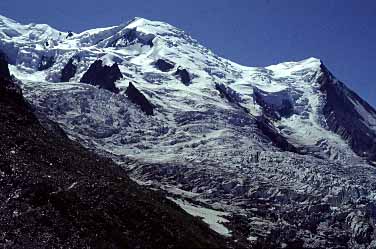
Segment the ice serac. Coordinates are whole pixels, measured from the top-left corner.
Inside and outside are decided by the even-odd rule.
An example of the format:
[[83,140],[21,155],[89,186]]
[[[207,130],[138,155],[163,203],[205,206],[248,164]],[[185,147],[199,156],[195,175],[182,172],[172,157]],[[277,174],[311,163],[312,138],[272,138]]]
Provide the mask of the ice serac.
[[292,115],[294,110],[292,98],[289,96],[289,92],[285,89],[277,92],[269,92],[263,91],[254,86],[254,98],[257,103],[263,108],[264,114],[274,119],[280,119],[283,117],[288,117]]
[[376,159],[376,110],[343,83],[337,80],[329,71],[324,64],[321,65],[322,75],[319,80],[321,85],[320,90],[325,94],[326,98],[325,104],[323,110],[326,120],[329,129],[338,134],[346,141],[350,144],[352,149],[359,155],[374,160]]
[[110,91],[116,93],[120,92],[118,91],[120,90],[116,87],[115,82],[123,77],[122,73],[121,73],[117,64],[118,63],[114,63],[112,66],[104,65],[102,60],[96,60],[89,68],[86,72],[82,77],[80,81],[82,83],[86,83],[91,84]]

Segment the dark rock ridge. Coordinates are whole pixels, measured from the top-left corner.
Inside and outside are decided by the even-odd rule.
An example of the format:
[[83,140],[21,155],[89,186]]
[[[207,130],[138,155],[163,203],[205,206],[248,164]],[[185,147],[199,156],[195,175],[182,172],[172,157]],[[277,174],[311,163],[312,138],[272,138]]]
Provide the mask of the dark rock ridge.
[[61,75],[61,82],[67,82],[73,77],[74,77],[77,71],[77,65],[75,64],[79,63],[80,59],[79,57],[75,56],[73,57],[72,57],[64,67],[62,70]]
[[43,55],[39,63],[38,67],[38,71],[41,71],[51,68],[55,62],[55,60],[54,56],[47,56]]
[[127,29],[124,35],[108,43],[107,47],[126,47],[130,45],[139,44],[143,46],[148,46],[153,47],[153,40],[156,36],[152,34],[146,34],[142,32],[137,31],[137,27],[132,29]]
[[376,132],[367,125],[367,121],[361,116],[357,110],[356,105],[358,105],[372,116],[376,117],[376,110],[354,92],[348,88],[341,82],[336,80],[334,76],[330,73],[326,67],[323,64],[321,65],[322,75],[319,81],[321,85],[320,89],[326,96],[326,101],[323,109],[323,113],[326,119],[326,124],[330,130],[338,134],[349,143],[354,152],[363,157],[366,157],[372,160],[376,159]]
[[219,93],[221,97],[226,99],[231,103],[242,109],[242,110],[248,114],[249,114],[249,110],[243,106],[242,105],[241,103],[242,101],[241,97],[238,92],[237,92],[230,87],[226,86],[225,85],[220,83],[216,83],[215,86],[215,88]]
[[224,98],[225,98],[231,103],[239,103],[242,101],[240,96],[236,91],[231,88],[224,85],[225,84],[216,83],[215,85],[215,89],[219,92],[221,97]]
[[119,89],[116,87],[115,82],[123,77],[122,73],[121,73],[117,63],[113,64],[112,66],[102,65],[102,60],[96,60],[89,68],[85,74],[83,76],[80,81],[82,83],[86,83],[97,86],[115,93],[119,93]]
[[188,71],[187,70],[180,67],[179,67],[175,73],[175,75],[177,75],[179,77],[183,84],[187,86],[191,84],[191,77]]
[[167,72],[174,68],[175,66],[175,64],[171,62],[164,59],[158,59],[155,63],[156,68],[163,72]]
[[73,32],[70,31],[70,33],[69,31],[66,37],[66,39],[67,39],[74,36]]
[[267,118],[263,116],[258,116],[260,117],[256,117],[256,121],[257,127],[261,130],[263,134],[271,140],[274,145],[284,151],[288,151],[296,153],[299,153],[299,150],[292,144],[281,134],[279,132],[274,126],[271,121]]
[[11,77],[10,72],[8,66],[8,60],[6,55],[0,50],[0,75],[4,78],[10,79],[9,78]]
[[145,96],[130,82],[125,93],[131,101],[139,106],[140,106],[141,110],[148,115],[153,115],[154,111],[154,107],[153,106]]
[[294,106],[290,97],[286,90],[279,92],[273,93],[269,93],[255,87],[254,88],[254,98],[257,104],[259,104],[263,109],[264,114],[269,117],[275,120],[279,120],[283,117],[288,117],[292,115],[294,111]]
[[0,247],[5,248],[224,248],[229,247],[225,239],[213,231],[199,219],[191,216],[157,192],[149,191],[130,180],[125,171],[110,160],[98,156],[63,136],[57,136],[52,132],[43,128],[25,102],[17,85],[2,76],[0,80],[0,205]]

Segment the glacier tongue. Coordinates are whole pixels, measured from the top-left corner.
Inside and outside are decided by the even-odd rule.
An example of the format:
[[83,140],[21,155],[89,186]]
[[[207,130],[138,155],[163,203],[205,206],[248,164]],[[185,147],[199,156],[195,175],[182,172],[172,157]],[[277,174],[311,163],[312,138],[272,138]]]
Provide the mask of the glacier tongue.
[[[360,146],[358,142],[376,143],[376,111],[327,72],[319,59],[311,58],[297,62],[288,62],[266,67],[245,67],[220,57],[201,45],[183,31],[165,23],[138,18],[122,25],[69,34],[55,30],[47,25],[22,25],[0,15],[0,48],[12,63],[11,73],[21,81],[25,96],[39,111],[60,124],[69,136],[101,154],[111,157],[120,165],[128,168],[132,177],[152,187],[161,189],[176,199],[184,198],[184,206],[200,210],[197,204],[226,212],[226,224],[215,224],[216,229],[228,232],[222,225],[226,225],[234,239],[246,243],[268,247],[313,248],[367,248],[375,237],[372,229],[375,220],[376,186],[376,169],[370,166],[362,155],[376,161],[376,148]],[[112,92],[79,82],[94,62],[100,60],[104,67],[116,64],[123,77],[114,82],[117,91]],[[346,124],[341,123],[341,117],[350,118],[345,112],[359,115],[352,126],[362,128],[358,133]],[[335,94],[341,97],[351,110],[335,104]],[[38,69],[38,64],[50,57],[50,65]],[[189,82],[184,79],[188,74]]]

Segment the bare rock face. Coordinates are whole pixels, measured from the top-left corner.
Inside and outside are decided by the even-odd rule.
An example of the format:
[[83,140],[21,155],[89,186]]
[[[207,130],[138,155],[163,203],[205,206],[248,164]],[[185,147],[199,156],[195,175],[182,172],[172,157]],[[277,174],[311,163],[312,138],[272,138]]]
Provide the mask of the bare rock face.
[[223,84],[216,83],[215,87],[218,92],[219,92],[221,97],[224,98],[225,98],[231,103],[239,103],[241,102],[241,98],[239,94],[231,88]]
[[38,71],[41,71],[51,68],[55,62],[55,58],[52,56],[47,56],[43,55],[39,63],[38,67]]
[[130,82],[128,87],[125,93],[131,101],[139,106],[140,106],[141,110],[148,115],[153,115],[154,109],[153,105],[152,105],[146,97]]
[[256,118],[257,122],[257,126],[263,133],[266,136],[270,139],[275,146],[283,150],[284,151],[298,152],[298,149],[293,145],[282,135],[278,132],[278,131],[268,119],[262,116]]
[[7,58],[5,54],[1,51],[0,52],[0,76],[6,78],[10,78],[10,74],[8,66]]
[[66,37],[67,39],[74,36],[73,32],[70,31],[70,33],[69,31]]
[[359,111],[360,110],[364,110],[370,115],[376,117],[376,110],[361,98],[354,92],[348,88],[341,82],[337,80],[333,76],[323,64],[321,67],[323,73],[320,79],[321,89],[320,89],[326,96],[326,102],[323,110],[327,123],[329,129],[338,134],[349,143],[351,147],[358,155],[372,159],[376,158],[376,134],[375,130],[370,129],[370,125],[367,125],[367,117],[363,117]]
[[176,72],[175,75],[177,75],[179,77],[183,84],[187,86],[191,84],[191,77],[187,69],[182,69],[184,68],[179,67]]
[[78,57],[72,57],[64,67],[62,70],[61,75],[61,82],[68,82],[71,78],[75,76],[77,69],[77,65],[76,65],[80,60],[80,58]]
[[148,46],[153,47],[153,40],[156,36],[152,34],[146,34],[142,32],[137,31],[137,27],[132,29],[127,29],[124,35],[119,38],[115,39],[106,46],[111,47],[126,47],[132,45],[139,44],[142,46]]
[[157,68],[163,72],[167,72],[174,68],[176,66],[173,63],[163,59],[158,59],[155,63],[155,67]]
[[82,83],[86,83],[97,86],[115,93],[119,93],[119,89],[116,87],[115,82],[123,77],[122,73],[121,73],[117,64],[117,63],[113,64],[112,66],[102,65],[102,60],[98,60],[94,62],[83,76],[80,81]]
[[278,120],[282,117],[288,117],[293,114],[294,108],[293,103],[290,96],[289,97],[288,91],[284,90],[279,92],[269,93],[261,90],[254,86],[254,98],[257,103],[262,107],[265,115],[270,117],[273,119]]

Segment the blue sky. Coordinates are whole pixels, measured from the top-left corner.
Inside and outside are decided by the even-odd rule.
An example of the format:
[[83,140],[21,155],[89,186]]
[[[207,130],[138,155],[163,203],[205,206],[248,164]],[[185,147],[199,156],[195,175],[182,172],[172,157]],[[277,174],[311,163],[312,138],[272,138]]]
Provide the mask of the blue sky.
[[0,14],[7,16],[23,23],[47,23],[60,30],[67,30],[80,31],[94,27],[114,25],[128,20],[136,16],[144,17],[149,19],[165,21],[186,31],[201,43],[220,55],[241,64],[251,66],[264,66],[284,61],[301,60],[312,56],[322,59],[327,66],[335,75],[363,97],[374,106],[376,105],[376,0],[317,0],[313,1],[297,0],[206,0],[181,1],[177,0],[140,1],[110,0],[104,1],[82,0],[35,0],[31,1],[23,0],[0,0]]

